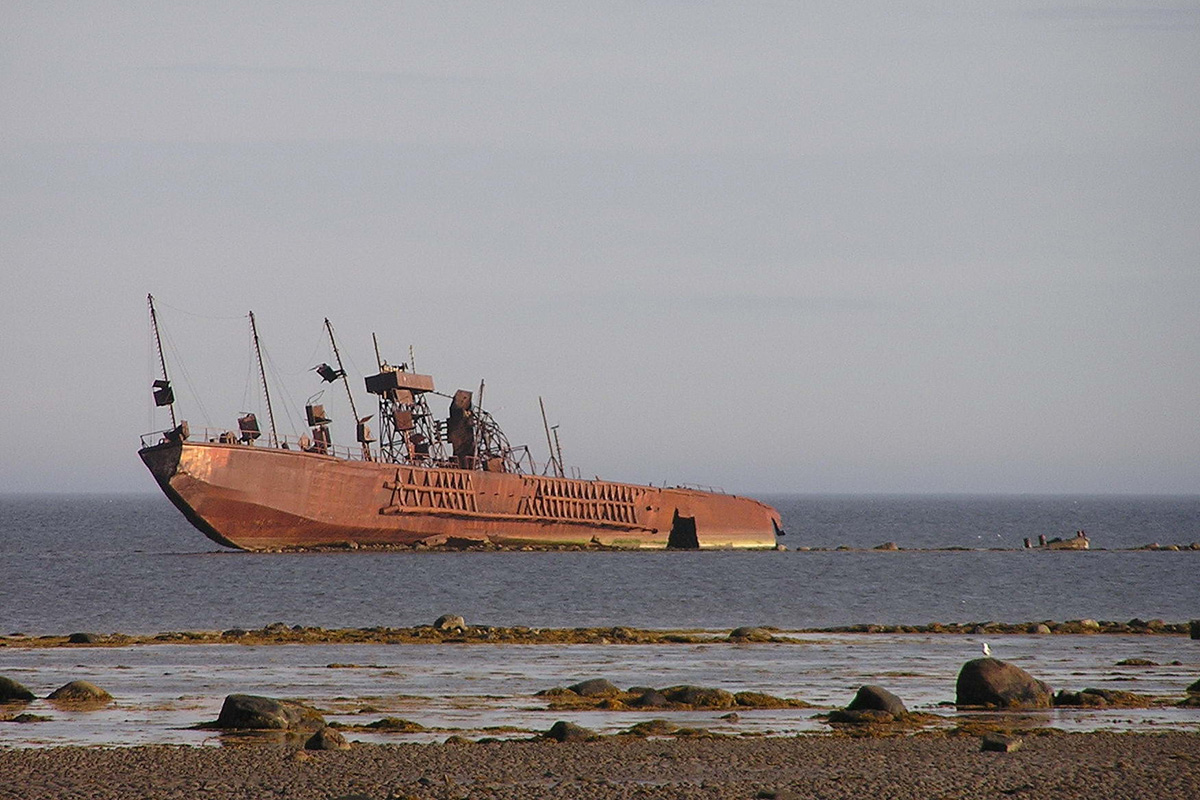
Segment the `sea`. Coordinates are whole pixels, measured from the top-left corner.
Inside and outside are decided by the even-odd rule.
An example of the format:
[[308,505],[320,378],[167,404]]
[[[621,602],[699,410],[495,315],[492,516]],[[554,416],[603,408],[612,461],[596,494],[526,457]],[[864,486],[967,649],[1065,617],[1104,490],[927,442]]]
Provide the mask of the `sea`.
[[[341,721],[369,721],[369,714],[412,718],[425,730],[406,734],[362,733],[363,740],[437,740],[453,733],[523,735],[545,729],[563,714],[547,710],[537,691],[603,676],[620,685],[665,686],[688,683],[798,697],[825,709],[847,703],[862,683],[884,684],[914,707],[954,720],[954,680],[961,663],[978,656],[986,638],[993,653],[1062,688],[1119,688],[1178,699],[1200,675],[1200,641],[1183,636],[1095,635],[943,636],[919,634],[812,634],[799,631],[850,625],[1157,619],[1178,623],[1200,618],[1200,550],[1185,549],[1200,538],[1200,496],[760,496],[782,512],[787,550],[755,552],[463,552],[363,551],[257,554],[228,550],[207,540],[160,495],[0,495],[0,634],[34,636],[80,632],[133,634],[260,627],[273,623],[333,628],[426,625],[444,613],[461,614],[469,624],[564,628],[618,626],[709,632],[712,643],[685,645],[318,645],[314,646],[158,645],[29,649],[7,642],[0,650],[0,671],[43,696],[69,680],[87,679],[108,689],[117,701],[102,712],[69,711],[36,700],[27,710],[45,721],[24,725],[0,722],[0,746],[226,743],[223,738],[191,726],[215,717],[226,694],[240,692],[306,699]],[[1072,730],[1200,729],[1200,710],[1160,706],[1149,709],[1098,710],[1058,709],[1033,715],[1037,723]],[[828,729],[812,709],[740,712],[735,722],[707,712],[687,712],[672,721],[722,732],[793,734]],[[1071,536],[1084,529],[1094,549],[1084,552],[1025,550],[1024,539]],[[643,719],[624,712],[570,712],[571,720],[612,733]],[[735,626],[777,627],[787,644],[732,644],[720,638]],[[1179,551],[1139,549],[1151,544],[1184,546]],[[1150,665],[1119,665],[1130,658]]]

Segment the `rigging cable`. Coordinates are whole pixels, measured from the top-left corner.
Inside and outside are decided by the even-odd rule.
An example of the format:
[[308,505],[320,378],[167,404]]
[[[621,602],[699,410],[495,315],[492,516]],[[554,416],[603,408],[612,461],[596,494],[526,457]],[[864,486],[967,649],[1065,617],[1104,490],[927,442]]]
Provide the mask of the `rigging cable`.
[[212,427],[210,415],[204,405],[199,392],[198,393],[187,369],[185,361],[181,357],[179,352],[169,331],[164,328],[160,320],[159,329],[166,346],[172,354],[179,370],[184,375],[184,381],[198,407],[205,422],[205,427]]

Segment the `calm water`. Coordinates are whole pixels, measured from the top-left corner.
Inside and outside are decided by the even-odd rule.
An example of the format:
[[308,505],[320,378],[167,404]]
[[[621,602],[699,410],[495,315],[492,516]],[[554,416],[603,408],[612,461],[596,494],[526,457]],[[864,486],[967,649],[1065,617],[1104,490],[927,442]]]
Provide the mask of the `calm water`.
[[[753,623],[791,629],[865,623],[899,624],[951,621],[1161,618],[1180,622],[1200,616],[1200,552],[1115,552],[1150,542],[1187,543],[1200,539],[1200,497],[767,497],[782,512],[790,552],[534,553],[381,553],[251,554],[221,549],[191,527],[163,497],[150,495],[106,497],[0,497],[0,631],[36,634],[80,631],[150,633],[168,630],[258,627],[274,621],[329,627],[424,624],[444,613],[459,613],[475,624],[569,627],[618,624],[641,627],[722,629]],[[1071,535],[1084,528],[1104,552],[1020,552],[1023,537]],[[904,548],[980,547],[971,552],[797,552],[795,547],[871,547],[889,540]]]
[[[775,625],[785,630],[862,623],[1160,618],[1175,622],[1200,617],[1200,552],[1119,552],[1148,542],[1187,543],[1200,538],[1200,498],[769,497],[784,516],[791,552],[551,553],[413,553],[249,554],[220,549],[188,525],[163,497],[0,497],[0,633],[136,632],[261,626],[274,621],[327,627],[425,624],[444,613],[462,613],[470,623],[564,627],[614,625],[723,631],[744,624]],[[40,698],[71,679],[89,679],[113,692],[117,703],[99,712],[66,712],[38,699],[27,710],[51,719],[34,725],[0,724],[0,745],[214,743],[221,739],[186,727],[215,717],[226,693],[243,692],[309,699],[336,720],[366,722],[388,714],[412,719],[432,729],[418,734],[352,734],[352,738],[382,741],[440,739],[454,731],[478,736],[496,724],[540,732],[561,717],[533,695],[543,689],[601,675],[623,686],[692,683],[796,697],[827,707],[846,704],[861,683],[883,683],[918,709],[937,712],[951,725],[957,713],[937,705],[951,699],[960,664],[978,655],[982,640],[972,636],[800,635],[801,644],[617,646],[158,646],[37,650],[0,647],[0,673],[26,683]],[[1106,636],[1008,636],[990,641],[997,656],[1024,667],[1058,688],[1111,687],[1179,698],[1200,673],[1200,643],[1184,637]],[[1058,710],[1031,715],[1032,723],[1077,730],[1198,729],[1200,709],[1156,708],[1118,711]],[[726,731],[791,733],[825,729],[812,710],[744,711],[736,724],[707,711],[672,715],[673,722]],[[1084,528],[1105,552],[1028,552],[1019,550],[1023,537],[1069,535]],[[591,711],[567,716],[606,733],[626,728],[649,715]],[[798,552],[795,547],[872,547],[889,540],[913,552]],[[1161,667],[1117,667],[1124,658],[1147,658]]]

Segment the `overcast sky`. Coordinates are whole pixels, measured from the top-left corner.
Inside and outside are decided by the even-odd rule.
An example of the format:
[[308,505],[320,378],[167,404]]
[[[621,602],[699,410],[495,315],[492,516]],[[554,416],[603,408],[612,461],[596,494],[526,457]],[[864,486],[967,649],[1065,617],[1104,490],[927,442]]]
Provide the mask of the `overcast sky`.
[[[373,367],[372,331],[389,361],[415,360],[447,392],[487,382],[485,402],[513,440],[546,454],[536,400],[542,395],[569,464],[610,479],[704,483],[742,492],[1197,492],[1200,485],[1200,14],[1195,3],[562,3],[57,3],[0,3],[0,345],[0,491],[156,491],[137,455],[138,435],[168,424],[149,404],[154,364],[144,296],[157,296],[182,415],[194,426],[233,427],[238,411],[263,411],[248,347],[246,312],[254,309],[280,404],[295,410],[320,386],[308,367],[330,359],[321,320],[331,318],[353,375]],[[343,394],[325,393],[337,438],[353,438]],[[281,432],[300,432],[277,408]]]

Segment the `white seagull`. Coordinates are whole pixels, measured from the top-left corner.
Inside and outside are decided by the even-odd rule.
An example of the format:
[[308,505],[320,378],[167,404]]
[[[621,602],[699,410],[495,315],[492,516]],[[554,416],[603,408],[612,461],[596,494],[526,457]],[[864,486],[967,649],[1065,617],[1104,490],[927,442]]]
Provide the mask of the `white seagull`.
[[982,651],[985,656],[991,656],[991,651],[988,643],[983,641],[982,646]]

